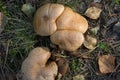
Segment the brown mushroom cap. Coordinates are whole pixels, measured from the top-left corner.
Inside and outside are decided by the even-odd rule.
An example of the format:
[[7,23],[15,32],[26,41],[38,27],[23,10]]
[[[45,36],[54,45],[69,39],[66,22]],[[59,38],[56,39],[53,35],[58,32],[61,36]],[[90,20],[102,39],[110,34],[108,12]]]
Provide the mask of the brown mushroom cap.
[[57,18],[61,15],[64,10],[64,6],[59,4],[48,4],[44,5],[38,9],[35,15],[34,16],[34,22],[33,23],[35,32],[40,35],[43,36],[48,36],[52,34],[57,30],[56,23],[55,22]]
[[73,51],[77,49],[81,46],[84,41],[84,37],[83,34],[77,31],[67,30],[62,30],[60,31],[56,31],[53,35],[52,34],[50,38],[52,42],[53,43],[59,45],[60,48],[68,51]]
[[58,30],[76,30],[82,32],[80,33],[85,33],[88,28],[88,24],[86,19],[77,13],[72,11],[74,10],[70,9],[72,8],[66,7],[65,8],[65,9],[61,16],[57,19],[57,24]]
[[48,64],[46,64],[48,60],[49,59],[51,54],[50,53],[48,49],[47,48],[43,48],[39,47],[34,49],[29,53],[29,54],[28,56],[23,63],[21,69],[21,71],[23,75],[22,80],[54,80],[54,79],[57,74],[58,68],[56,63],[54,62],[52,62]]

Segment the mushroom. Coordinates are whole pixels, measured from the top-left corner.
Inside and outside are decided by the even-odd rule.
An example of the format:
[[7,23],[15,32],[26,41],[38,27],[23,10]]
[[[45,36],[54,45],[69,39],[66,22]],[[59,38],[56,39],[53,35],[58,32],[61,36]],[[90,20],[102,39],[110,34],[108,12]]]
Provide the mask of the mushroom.
[[77,13],[72,11],[74,10],[70,9],[72,8],[66,7],[65,8],[65,9],[61,16],[57,19],[57,24],[58,30],[71,30],[78,31],[82,33],[85,33],[88,28],[88,24],[86,19]]
[[81,46],[84,41],[84,37],[83,34],[77,31],[66,30],[62,30],[60,31],[56,31],[52,36],[51,34],[51,38],[50,36],[52,42],[55,44],[59,45],[60,48],[68,51],[73,51],[77,49]]
[[57,29],[56,22],[57,18],[61,15],[64,10],[64,6],[59,4],[46,4],[44,5],[37,10],[34,16],[34,22],[33,23],[35,32],[40,35],[43,36],[48,36],[54,33]]
[[74,51],[80,47],[84,41],[84,36],[83,34],[87,31],[88,27],[88,23],[86,19],[82,16],[75,12],[70,8],[62,5],[60,4],[56,4],[50,3],[52,4],[48,4],[44,5],[38,9],[35,15],[34,20],[34,26],[35,32],[41,36],[50,36],[50,38],[51,42],[59,46],[61,49],[69,51]]
[[58,69],[57,65],[54,61],[47,63],[49,58],[50,58],[51,54],[47,48],[42,47],[38,47],[34,49],[29,53],[29,54],[27,58],[26,58],[22,64],[21,70],[22,76],[22,80],[55,80],[55,78],[57,74]]
[[84,37],[83,33],[85,33],[88,28],[88,24],[86,19],[77,13],[73,12],[73,10],[67,7],[65,7],[65,9],[61,16],[57,19],[57,28],[58,28],[56,32],[53,34],[52,34],[50,38],[52,42],[53,43],[59,46],[59,48],[69,51],[74,51],[80,47],[84,41]]

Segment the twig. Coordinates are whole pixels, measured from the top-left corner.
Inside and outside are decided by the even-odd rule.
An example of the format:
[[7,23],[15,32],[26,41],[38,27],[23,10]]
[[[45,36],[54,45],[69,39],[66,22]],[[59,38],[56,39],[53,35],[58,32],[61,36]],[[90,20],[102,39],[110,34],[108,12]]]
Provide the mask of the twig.
[[4,68],[7,61],[8,54],[10,41],[8,39],[6,51],[5,60],[3,67]]

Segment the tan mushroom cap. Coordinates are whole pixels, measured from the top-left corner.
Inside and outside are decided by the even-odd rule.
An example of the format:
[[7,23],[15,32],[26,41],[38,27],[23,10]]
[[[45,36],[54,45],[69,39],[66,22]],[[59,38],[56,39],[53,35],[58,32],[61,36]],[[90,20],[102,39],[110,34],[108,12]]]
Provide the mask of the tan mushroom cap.
[[82,32],[80,33],[85,33],[88,28],[88,23],[86,19],[77,13],[72,11],[74,10],[70,9],[72,8],[66,7],[65,8],[65,9],[61,16],[57,19],[57,24],[58,30],[76,30]]
[[29,53],[28,57],[24,60],[24,61],[21,68],[21,71],[23,75],[22,80],[55,80],[55,76],[57,75],[58,68],[56,63],[54,62],[52,62],[48,64],[46,64],[48,60],[49,59],[51,54],[50,53],[48,49],[46,48],[39,47],[34,49]]
[[77,49],[81,46],[84,41],[84,37],[83,34],[77,31],[67,30],[63,30],[59,31],[56,31],[53,35],[52,34],[50,38],[52,42],[53,43],[57,45],[62,49],[69,51],[73,51]]
[[54,33],[57,29],[56,23],[55,23],[57,18],[61,15],[64,10],[64,6],[59,4],[48,4],[44,5],[38,9],[35,15],[34,16],[34,22],[33,23],[35,32],[40,35],[43,36],[48,36]]

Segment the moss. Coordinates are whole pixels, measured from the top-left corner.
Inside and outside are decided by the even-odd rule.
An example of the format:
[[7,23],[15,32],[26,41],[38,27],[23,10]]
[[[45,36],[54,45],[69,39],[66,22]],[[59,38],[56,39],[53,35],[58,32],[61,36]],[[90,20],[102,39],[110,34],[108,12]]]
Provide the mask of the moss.
[[106,52],[110,51],[109,50],[109,45],[108,44],[104,42],[100,42],[98,45],[98,48]]
[[79,73],[80,70],[83,65],[81,62],[81,59],[72,58],[70,65],[70,70],[74,73]]

